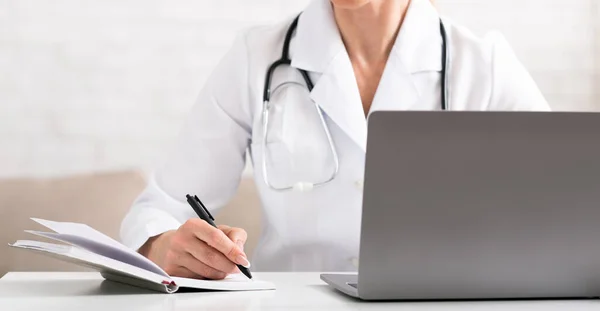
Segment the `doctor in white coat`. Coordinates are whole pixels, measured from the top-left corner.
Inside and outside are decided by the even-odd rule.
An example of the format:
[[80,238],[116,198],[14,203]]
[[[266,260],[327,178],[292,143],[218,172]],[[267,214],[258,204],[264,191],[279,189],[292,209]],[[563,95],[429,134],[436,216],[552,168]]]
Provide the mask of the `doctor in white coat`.
[[[124,243],[151,259],[174,276],[220,279],[237,270],[235,264],[249,265],[243,250],[246,234],[243,229],[224,226],[213,228],[198,218],[185,200],[185,194],[197,194],[210,210],[216,210],[228,202],[237,189],[248,152],[253,163],[256,183],[263,205],[263,231],[253,257],[252,271],[355,271],[358,252],[368,114],[380,110],[441,110],[443,45],[438,12],[430,0],[313,0],[301,14],[289,48],[290,66],[279,66],[272,77],[267,134],[264,130],[263,93],[266,71],[272,63],[281,57],[284,37],[293,20],[287,20],[275,26],[253,28],[240,35],[208,80],[189,116],[178,143],[162,166],[157,168],[147,188],[140,196],[122,222],[121,235]],[[491,33],[482,38],[442,17],[447,37],[447,110],[549,110],[548,105],[532,79],[501,35]],[[317,183],[328,180],[332,175],[336,177],[324,185],[304,191],[284,191],[273,189],[293,186],[300,181]],[[298,69],[305,70],[315,85],[310,92]],[[332,153],[323,124],[329,132],[338,157]],[[334,175],[336,157],[339,161],[339,171]],[[267,172],[270,186],[264,181]]]

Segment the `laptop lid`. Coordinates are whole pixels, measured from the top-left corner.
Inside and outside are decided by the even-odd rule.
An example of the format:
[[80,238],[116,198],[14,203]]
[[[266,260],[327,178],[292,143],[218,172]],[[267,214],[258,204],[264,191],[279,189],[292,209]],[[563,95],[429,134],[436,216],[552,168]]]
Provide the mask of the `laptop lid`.
[[450,299],[580,297],[600,296],[600,113],[488,112],[397,112],[374,112],[369,119],[369,124],[360,250],[358,292],[362,299]]

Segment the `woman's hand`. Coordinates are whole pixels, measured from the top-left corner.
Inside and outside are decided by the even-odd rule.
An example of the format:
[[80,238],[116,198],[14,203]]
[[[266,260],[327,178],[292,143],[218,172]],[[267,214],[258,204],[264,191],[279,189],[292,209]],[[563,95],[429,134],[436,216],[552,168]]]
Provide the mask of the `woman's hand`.
[[140,248],[139,252],[161,267],[167,273],[172,276],[191,278],[222,279],[229,274],[239,272],[235,264],[249,267],[249,263],[243,250],[243,246],[247,238],[247,233],[242,229],[220,225],[217,229],[201,219],[195,218],[189,220],[176,230],[166,232],[150,239]]

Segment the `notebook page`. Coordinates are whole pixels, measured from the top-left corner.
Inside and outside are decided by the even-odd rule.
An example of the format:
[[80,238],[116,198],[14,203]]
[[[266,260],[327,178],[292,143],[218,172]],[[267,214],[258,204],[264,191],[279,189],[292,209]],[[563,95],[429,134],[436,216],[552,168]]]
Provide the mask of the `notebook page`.
[[275,289],[275,285],[270,282],[246,278],[243,274],[232,274],[222,280],[202,280],[177,277],[170,277],[179,287],[198,289],[228,291],[240,291],[263,290],[270,290]]
[[96,254],[100,255],[144,269],[167,277],[169,276],[161,269],[151,264],[150,265],[148,260],[140,260],[138,256],[134,256],[131,252],[126,252],[114,247],[111,245],[104,244],[87,238],[74,235],[25,230],[25,232],[70,244],[81,248]]
[[103,243],[109,245],[129,251],[131,250],[117,241],[94,229],[85,224],[68,222],[59,222],[36,218],[32,218],[30,219],[51,230],[61,234],[70,234],[80,236]]
[[165,284],[171,280],[165,277],[143,269],[106,257],[69,245],[62,245],[37,241],[23,240],[19,240],[14,243],[9,245],[12,247],[36,251],[59,259],[64,260],[80,265],[92,268],[101,272],[109,272],[115,274],[121,274],[125,276],[142,279],[158,284]]
[[36,218],[30,218],[34,221],[47,228],[60,234],[66,234],[83,238],[107,245],[128,253],[146,263],[146,265],[154,267],[149,271],[161,271],[160,274],[167,275],[160,267],[142,255],[111,238],[87,225],[79,223],[65,222],[58,222]]

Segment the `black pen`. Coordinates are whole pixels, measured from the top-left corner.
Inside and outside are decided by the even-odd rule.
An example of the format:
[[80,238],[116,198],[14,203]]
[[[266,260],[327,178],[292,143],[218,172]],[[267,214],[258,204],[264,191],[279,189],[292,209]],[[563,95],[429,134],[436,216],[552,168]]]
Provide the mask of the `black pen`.
[[[216,224],[214,223],[214,219],[208,210],[200,200],[197,196],[193,196],[193,197],[188,194],[186,197],[189,204],[200,218],[208,223],[213,227],[217,228]],[[250,279],[252,279],[252,276],[248,268],[241,265],[237,264],[238,269],[246,276]]]

